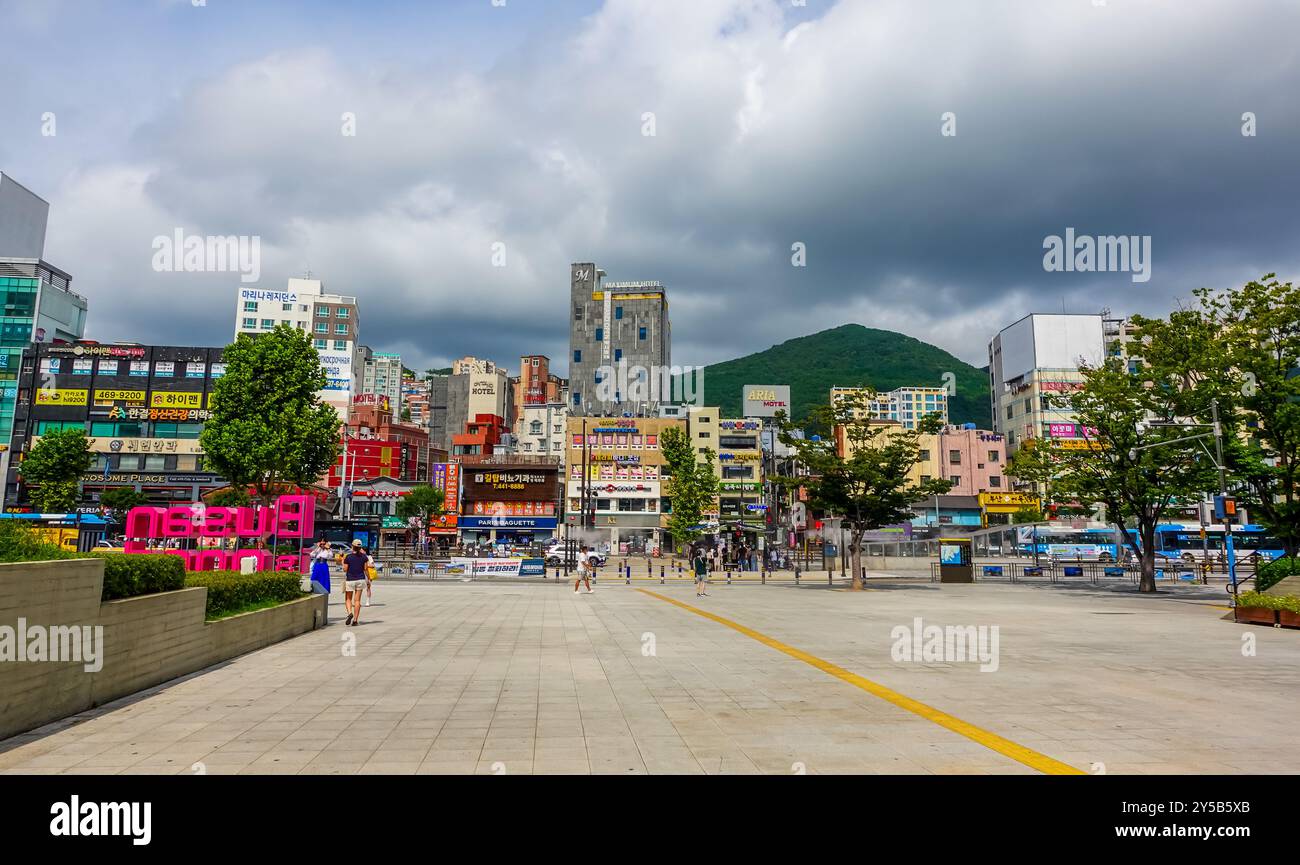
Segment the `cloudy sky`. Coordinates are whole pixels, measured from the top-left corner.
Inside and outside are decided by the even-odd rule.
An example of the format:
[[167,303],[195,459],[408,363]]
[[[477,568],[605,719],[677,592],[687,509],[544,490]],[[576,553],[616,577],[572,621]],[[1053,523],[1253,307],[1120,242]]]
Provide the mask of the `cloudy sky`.
[[[595,260],[613,280],[662,279],[670,291],[675,363],[710,363],[850,321],[901,331],[983,366],[990,334],[1029,311],[1163,313],[1198,286],[1235,284],[1272,270],[1293,278],[1300,268],[1300,4],[1286,0],[840,0],[504,0],[367,0],[1,0],[0,169],[52,203],[46,259],[74,275],[74,288],[91,300],[88,337],[165,344],[223,345],[232,335],[238,274],[154,272],[152,243],[160,234],[257,235],[262,243],[260,288],[277,289],[309,268],[331,291],[359,296],[363,341],[419,370],[470,353],[516,368],[519,354],[542,352],[566,367],[568,263]],[[1045,272],[1043,239],[1070,226],[1079,234],[1151,236],[1151,274]],[[806,245],[806,267],[791,265],[794,243]],[[1242,135],[1245,113],[1254,115],[1255,135]]]

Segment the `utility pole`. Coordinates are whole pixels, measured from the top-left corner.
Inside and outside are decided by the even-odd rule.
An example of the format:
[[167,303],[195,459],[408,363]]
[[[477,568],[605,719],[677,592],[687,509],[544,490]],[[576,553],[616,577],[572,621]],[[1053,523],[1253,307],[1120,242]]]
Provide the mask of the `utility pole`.
[[[1227,495],[1226,480],[1226,468],[1223,461],[1222,444],[1222,430],[1219,418],[1217,400],[1212,400],[1212,418],[1216,449],[1216,461],[1219,474],[1220,497],[1225,499]],[[1224,518],[1225,546],[1227,561],[1229,580],[1235,589],[1237,581],[1236,577],[1235,556],[1232,533],[1232,528],[1229,515],[1225,513]]]

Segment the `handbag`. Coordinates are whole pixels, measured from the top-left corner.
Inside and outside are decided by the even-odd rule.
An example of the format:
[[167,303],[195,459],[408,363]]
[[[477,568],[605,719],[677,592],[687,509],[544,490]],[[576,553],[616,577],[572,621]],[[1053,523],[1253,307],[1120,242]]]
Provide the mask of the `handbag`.
[[366,571],[367,579],[372,581],[377,579],[377,573],[376,568],[372,565],[367,565]]

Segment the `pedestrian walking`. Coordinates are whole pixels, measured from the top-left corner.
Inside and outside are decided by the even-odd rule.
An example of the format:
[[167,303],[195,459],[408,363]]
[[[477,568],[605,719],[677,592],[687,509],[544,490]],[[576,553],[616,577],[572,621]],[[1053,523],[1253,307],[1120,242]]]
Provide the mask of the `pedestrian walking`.
[[574,594],[579,594],[579,583],[585,584],[588,594],[593,593],[590,582],[591,571],[592,567],[587,545],[582,544],[579,549],[577,562],[578,568],[577,572],[578,576],[575,580],[574,589]]
[[707,583],[709,571],[709,564],[702,547],[697,547],[692,562],[695,580],[697,597],[703,597],[708,595],[705,589]]
[[330,578],[330,562],[334,555],[325,538],[321,538],[313,549],[310,558],[311,564],[310,575],[313,591],[328,595],[331,591]]
[[363,551],[361,540],[353,540],[351,552],[345,557],[343,562],[345,575],[344,589],[345,609],[347,610],[346,625],[358,625],[361,608],[362,592],[367,588],[367,567],[371,558]]

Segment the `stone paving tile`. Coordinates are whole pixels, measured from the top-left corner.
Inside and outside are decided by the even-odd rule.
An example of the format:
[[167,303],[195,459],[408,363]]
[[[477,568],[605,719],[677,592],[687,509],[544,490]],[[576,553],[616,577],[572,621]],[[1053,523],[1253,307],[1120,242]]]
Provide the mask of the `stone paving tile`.
[[[918,773],[923,774],[1026,773],[1034,770],[719,624],[620,585],[577,598],[555,586],[464,584],[430,586],[389,584],[357,635],[356,657],[341,656],[337,624],[0,743],[0,773],[184,773],[201,760],[209,773],[490,773],[501,763],[509,774],[769,773]],[[1279,772],[1290,768],[1225,747],[1217,730],[1249,729],[1286,753],[1300,745],[1286,696],[1300,689],[1300,643],[1293,634],[1253,629],[1261,649],[1253,659],[1240,656],[1240,627],[1219,620],[1220,613],[1167,595],[1150,599],[1117,592],[995,585],[949,586],[900,582],[893,590],[852,593],[778,587],[716,585],[699,605],[947,713],[1085,771],[1102,762],[1108,773]],[[1000,629],[999,670],[990,674],[963,663],[897,663],[891,656],[891,630],[920,616],[928,624],[992,624]],[[693,604],[688,585],[646,587]],[[645,632],[656,635],[656,655],[641,655]]]

